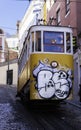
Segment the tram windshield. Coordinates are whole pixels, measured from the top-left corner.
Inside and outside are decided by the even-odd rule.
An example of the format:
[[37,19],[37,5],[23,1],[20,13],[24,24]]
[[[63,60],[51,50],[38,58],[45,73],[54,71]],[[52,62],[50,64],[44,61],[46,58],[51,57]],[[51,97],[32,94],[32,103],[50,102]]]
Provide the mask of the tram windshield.
[[45,52],[64,52],[64,33],[62,32],[56,32],[44,31],[43,35],[44,49]]
[[54,32],[52,28],[52,32],[50,28],[49,32],[48,30],[42,30],[44,29],[40,30],[41,29],[33,31],[32,32],[30,38],[31,38],[30,42],[31,40],[31,51],[34,52],[50,52],[54,53],[52,52],[61,53],[73,53],[72,44],[72,32],[69,32],[71,31],[67,29],[65,30],[61,29],[60,31],[60,29],[55,31]]

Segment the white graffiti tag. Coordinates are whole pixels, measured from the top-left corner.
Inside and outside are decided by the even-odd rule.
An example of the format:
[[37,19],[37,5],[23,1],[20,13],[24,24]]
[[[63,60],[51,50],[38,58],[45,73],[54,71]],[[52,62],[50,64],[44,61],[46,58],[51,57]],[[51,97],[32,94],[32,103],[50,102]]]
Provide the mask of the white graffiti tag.
[[69,94],[70,86],[69,88],[70,85],[68,80],[68,76],[66,72],[62,70],[61,70],[58,72],[54,73],[53,78],[53,80],[55,84],[55,93],[56,97],[60,98],[58,99],[62,99],[66,98]]
[[[67,72],[63,70],[58,70],[55,65],[55,68],[53,67],[40,62],[38,66],[33,70],[33,74],[37,80],[35,81],[37,81],[36,85],[35,89],[36,88],[40,96],[41,97],[47,99],[54,97],[58,98],[59,99],[64,99],[68,97],[70,92],[71,86],[72,88],[72,83],[70,77],[71,77],[71,73],[69,71]],[[56,64],[57,66],[57,61]],[[53,65],[55,64],[54,62]]]
[[38,74],[38,78],[37,76],[38,82],[37,80],[38,86],[38,90],[41,97],[46,98],[50,98],[54,95],[55,91],[55,89],[53,81],[51,79],[52,76],[52,72],[48,70],[41,70]]

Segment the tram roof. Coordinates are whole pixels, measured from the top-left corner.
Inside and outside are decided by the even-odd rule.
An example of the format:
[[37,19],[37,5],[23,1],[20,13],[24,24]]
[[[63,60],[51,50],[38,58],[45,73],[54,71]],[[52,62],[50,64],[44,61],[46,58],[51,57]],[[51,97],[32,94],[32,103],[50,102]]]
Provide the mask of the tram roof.
[[42,30],[51,31],[61,31],[65,32],[63,31],[68,32],[72,32],[72,28],[67,26],[63,26],[49,25],[34,25],[30,27],[28,31],[29,33],[31,29],[31,31],[33,31],[37,30],[35,31],[39,30],[38,31]]

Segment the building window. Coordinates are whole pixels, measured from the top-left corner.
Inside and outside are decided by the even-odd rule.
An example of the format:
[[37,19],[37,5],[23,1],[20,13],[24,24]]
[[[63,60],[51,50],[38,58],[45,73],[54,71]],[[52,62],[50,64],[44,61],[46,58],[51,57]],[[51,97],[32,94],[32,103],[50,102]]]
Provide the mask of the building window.
[[66,14],[69,12],[70,8],[70,0],[66,0],[65,3]]
[[2,29],[0,29],[0,34],[3,34],[4,33]]
[[54,0],[55,3],[57,0]]
[[60,9],[59,9],[56,14],[57,20],[57,25],[60,25],[61,21],[60,14]]
[[2,50],[2,38],[0,38],[0,50]]

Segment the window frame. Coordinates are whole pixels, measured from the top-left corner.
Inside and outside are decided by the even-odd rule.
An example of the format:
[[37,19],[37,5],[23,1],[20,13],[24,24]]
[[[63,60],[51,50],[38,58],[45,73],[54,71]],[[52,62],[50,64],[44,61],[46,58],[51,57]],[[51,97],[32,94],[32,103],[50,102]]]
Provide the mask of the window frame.
[[56,13],[56,15],[57,25],[60,25],[61,23],[60,11],[60,8],[59,8]]
[[[35,31],[35,50],[36,52],[41,52],[41,31]],[[38,41],[40,37],[40,41]],[[39,34],[39,35],[38,34]],[[39,36],[39,37],[38,37]]]
[[[64,32],[60,32],[59,31],[57,32],[56,30],[55,32],[52,31],[45,31],[43,32],[43,52],[50,52],[50,53],[64,53]],[[45,32],[49,33],[48,32],[51,32],[51,33],[58,33],[60,35],[60,34],[63,34],[63,43],[61,44],[61,43],[52,43],[50,44],[49,42],[48,44],[45,44]],[[44,48],[45,46],[50,46],[50,45],[55,47],[58,47],[58,49],[61,49],[61,51],[59,51],[56,49],[55,51],[45,51],[45,48]],[[56,50],[57,50],[57,51]]]
[[65,0],[65,8],[66,12],[65,10],[66,14],[70,11],[70,0]]

